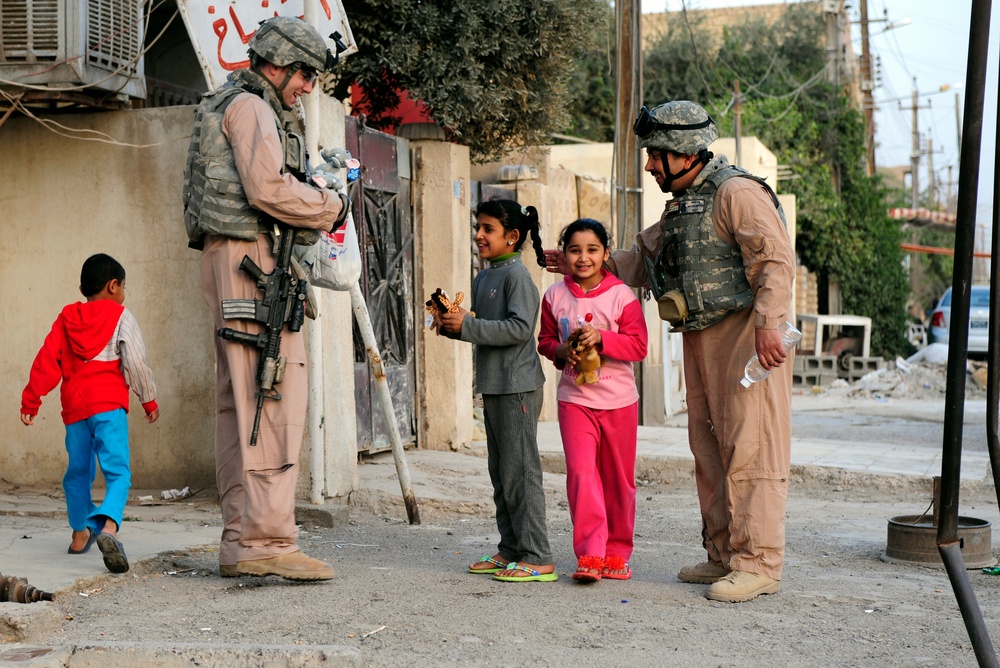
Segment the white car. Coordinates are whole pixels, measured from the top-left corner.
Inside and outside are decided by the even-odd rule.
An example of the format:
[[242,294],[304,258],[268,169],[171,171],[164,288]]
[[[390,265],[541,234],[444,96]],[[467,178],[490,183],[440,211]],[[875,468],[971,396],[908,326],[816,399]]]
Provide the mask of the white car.
[[[990,298],[990,286],[972,286],[970,297],[970,311],[968,345],[968,352],[978,355],[988,353],[989,306]],[[949,337],[952,296],[952,288],[947,288],[931,316],[930,333],[930,340],[934,343],[948,343]]]

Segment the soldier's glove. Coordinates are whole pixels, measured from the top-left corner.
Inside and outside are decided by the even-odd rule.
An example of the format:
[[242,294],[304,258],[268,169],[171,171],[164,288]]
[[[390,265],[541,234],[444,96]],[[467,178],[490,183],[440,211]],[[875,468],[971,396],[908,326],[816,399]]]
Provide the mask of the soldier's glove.
[[319,170],[315,170],[310,176],[310,181],[316,186],[323,189],[330,189],[338,191],[342,190],[344,186],[341,180],[332,174]]
[[344,223],[351,210],[351,200],[344,192],[337,192],[341,202],[341,210],[334,222],[331,232],[335,231],[341,227]]

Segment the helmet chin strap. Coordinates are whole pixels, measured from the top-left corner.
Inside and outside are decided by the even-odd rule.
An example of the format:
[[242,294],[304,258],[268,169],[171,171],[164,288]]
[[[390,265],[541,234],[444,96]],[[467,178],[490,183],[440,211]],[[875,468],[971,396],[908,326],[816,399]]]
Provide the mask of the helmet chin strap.
[[698,154],[695,161],[693,161],[689,167],[683,169],[676,174],[669,171],[669,166],[665,161],[661,162],[664,169],[665,182],[664,184],[665,192],[668,192],[674,182],[681,178],[692,171],[698,166],[709,162],[713,156],[712,152],[702,149]]
[[275,84],[269,77],[263,75],[263,73],[257,70],[273,89],[277,95],[278,99],[282,106],[286,108],[284,102],[283,91],[299,69],[292,66],[286,68],[285,75],[280,85]]

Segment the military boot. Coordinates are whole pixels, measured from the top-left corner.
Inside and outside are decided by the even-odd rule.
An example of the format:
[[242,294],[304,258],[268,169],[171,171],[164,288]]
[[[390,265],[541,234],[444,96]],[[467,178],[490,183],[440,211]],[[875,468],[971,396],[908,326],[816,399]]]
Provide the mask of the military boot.
[[722,564],[717,562],[708,561],[696,565],[683,567],[676,576],[683,582],[698,584],[711,584],[716,582],[729,574],[730,570]]
[[321,560],[308,557],[300,551],[290,553],[266,559],[242,561],[238,562],[236,569],[240,575],[263,576],[275,575],[289,580],[302,581],[309,581],[328,580],[334,578],[333,568]]
[[734,570],[727,575],[710,586],[706,594],[706,598],[713,600],[729,602],[741,602],[748,601],[762,594],[768,594],[775,593],[780,590],[780,581],[769,578],[765,576],[745,571]]

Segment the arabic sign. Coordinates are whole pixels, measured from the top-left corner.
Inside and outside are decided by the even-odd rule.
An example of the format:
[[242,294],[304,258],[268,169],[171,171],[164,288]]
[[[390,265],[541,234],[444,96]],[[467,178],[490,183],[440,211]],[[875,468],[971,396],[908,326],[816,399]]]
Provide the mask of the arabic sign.
[[[224,83],[229,73],[237,69],[248,67],[247,45],[255,33],[258,25],[263,20],[277,16],[296,16],[304,19],[304,0],[178,0],[177,4],[206,78],[209,91]],[[331,50],[335,50],[334,44],[327,36],[336,31],[340,33],[348,48],[341,57],[358,51],[340,0],[314,0],[318,9],[317,27]]]

